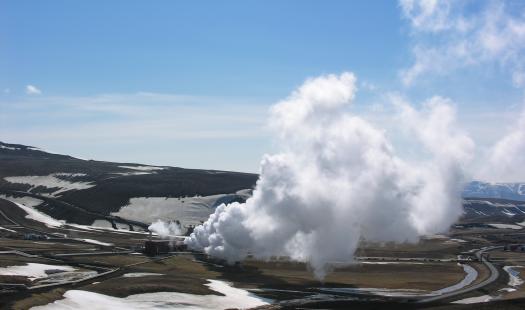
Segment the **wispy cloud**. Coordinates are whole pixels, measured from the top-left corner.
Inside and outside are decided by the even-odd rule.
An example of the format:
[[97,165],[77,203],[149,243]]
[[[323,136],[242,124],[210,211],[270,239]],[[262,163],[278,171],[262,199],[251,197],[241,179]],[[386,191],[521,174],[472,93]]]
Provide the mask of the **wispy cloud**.
[[400,0],[400,6],[404,15],[410,22],[412,27],[417,30],[421,30],[435,32],[446,30],[448,30],[454,26],[449,17],[451,8],[451,4],[450,1],[431,0]]
[[[195,138],[212,138],[245,136],[255,134],[253,130],[238,130],[239,127],[250,126],[259,128],[263,123],[266,116],[266,106],[247,99],[206,97],[170,94],[140,92],[131,94],[105,94],[81,97],[62,97],[42,96],[31,98],[21,98],[0,102],[6,119],[10,119],[9,123],[17,124],[21,119],[34,120],[22,128],[14,125],[13,129],[20,134],[27,133],[39,136],[49,134],[73,138],[88,135],[93,136],[101,133],[94,130],[88,131],[91,127],[105,128],[103,135],[123,138],[127,135],[132,136],[163,136]],[[79,129],[86,132],[75,131]]]
[[428,73],[433,74],[446,74],[455,70],[474,65],[487,65],[496,64],[508,72],[515,86],[520,87],[525,85],[525,7],[509,6],[504,2],[451,1],[443,0],[400,0],[403,17],[410,22],[411,34],[414,40],[412,50],[414,61],[410,67],[400,71],[401,79],[405,85],[410,85],[420,77]]
[[[0,140],[32,145],[85,158],[104,159],[118,161],[144,161],[148,163],[252,171],[256,168],[262,147],[267,145],[265,123],[268,105],[249,98],[212,97],[142,92],[123,94],[104,94],[89,96],[25,96],[0,99],[0,115],[1,133]],[[242,145],[252,145],[255,140],[261,145],[244,150],[240,149]],[[199,165],[198,159],[206,161]],[[226,154],[230,155],[234,160],[228,159]],[[187,148],[191,144],[191,152]]]
[[26,85],[25,92],[26,90],[26,94],[33,95],[39,95],[43,92],[35,86],[33,85]]

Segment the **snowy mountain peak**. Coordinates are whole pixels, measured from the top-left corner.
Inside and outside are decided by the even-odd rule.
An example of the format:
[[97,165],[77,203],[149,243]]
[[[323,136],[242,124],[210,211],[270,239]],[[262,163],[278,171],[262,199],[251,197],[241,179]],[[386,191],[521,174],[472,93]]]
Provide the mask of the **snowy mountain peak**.
[[512,200],[521,201],[525,201],[525,183],[493,183],[477,181],[473,181],[468,184],[465,188],[462,195],[465,198],[495,198]]

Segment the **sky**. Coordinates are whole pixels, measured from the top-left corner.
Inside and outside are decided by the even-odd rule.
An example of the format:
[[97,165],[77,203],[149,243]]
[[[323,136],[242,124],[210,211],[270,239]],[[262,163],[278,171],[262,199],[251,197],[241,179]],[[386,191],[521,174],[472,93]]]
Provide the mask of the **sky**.
[[525,3],[518,1],[437,1],[312,1],[56,1],[0,0],[0,141],[30,145],[54,152],[90,159],[185,167],[257,172],[262,155],[276,148],[267,124],[269,106],[286,98],[308,78],[334,73],[353,72],[357,78],[358,88],[353,109],[377,122],[394,122],[388,116],[388,105],[395,96],[419,105],[434,96],[448,98],[457,107],[460,123],[476,141],[477,152],[483,153],[515,128],[523,108],[523,90],[525,80]]

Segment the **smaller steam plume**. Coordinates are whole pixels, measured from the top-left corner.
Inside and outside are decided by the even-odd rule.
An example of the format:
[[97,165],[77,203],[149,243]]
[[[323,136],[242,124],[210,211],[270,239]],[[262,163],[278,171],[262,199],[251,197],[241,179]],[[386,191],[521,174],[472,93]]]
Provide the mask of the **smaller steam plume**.
[[166,238],[167,237],[171,237],[180,236],[182,233],[182,231],[180,223],[173,221],[166,222],[161,220],[157,220],[157,221],[151,224],[148,228],[148,230],[157,234],[162,237]]

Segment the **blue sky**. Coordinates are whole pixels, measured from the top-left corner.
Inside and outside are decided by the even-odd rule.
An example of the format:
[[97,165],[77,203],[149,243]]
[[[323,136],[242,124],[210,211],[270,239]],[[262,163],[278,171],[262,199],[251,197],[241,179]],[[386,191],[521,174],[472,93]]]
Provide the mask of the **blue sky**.
[[284,96],[307,76],[349,70],[379,78],[395,78],[395,71],[390,73],[390,77],[384,76],[386,67],[399,67],[404,64],[406,39],[401,33],[397,3],[391,2],[386,6],[367,2],[335,1],[329,5],[321,1],[191,1],[157,1],[153,4],[145,1],[93,1],[81,3],[66,1],[2,1],[2,72],[7,71],[10,76],[4,76],[2,82],[13,88],[26,85],[29,79],[52,95],[85,95],[103,93],[123,93],[141,91],[209,95],[268,97],[272,99]]
[[[435,95],[451,98],[462,113],[465,126],[483,145],[493,143],[505,123],[519,112],[522,106],[521,59],[524,44],[516,44],[512,32],[506,42],[486,46],[475,43],[487,20],[476,18],[503,6],[495,34],[509,33],[501,21],[511,20],[522,23],[523,6],[518,2],[483,1],[446,8],[446,17],[441,17],[438,5],[427,15],[424,4],[416,9],[407,1],[147,1],[3,1],[0,6],[0,141],[33,145],[56,152],[92,159],[139,162],[197,168],[211,168],[256,172],[262,154],[273,151],[274,145],[265,124],[268,106],[284,98],[307,78],[324,74],[351,71],[357,75],[360,90],[356,100],[356,109],[366,112],[384,104],[388,94],[396,93],[416,103]],[[468,53],[448,53],[451,43],[468,43]],[[470,29],[455,25],[464,18],[470,20]],[[503,53],[500,44],[514,53]],[[498,128],[485,129],[487,122]]]

